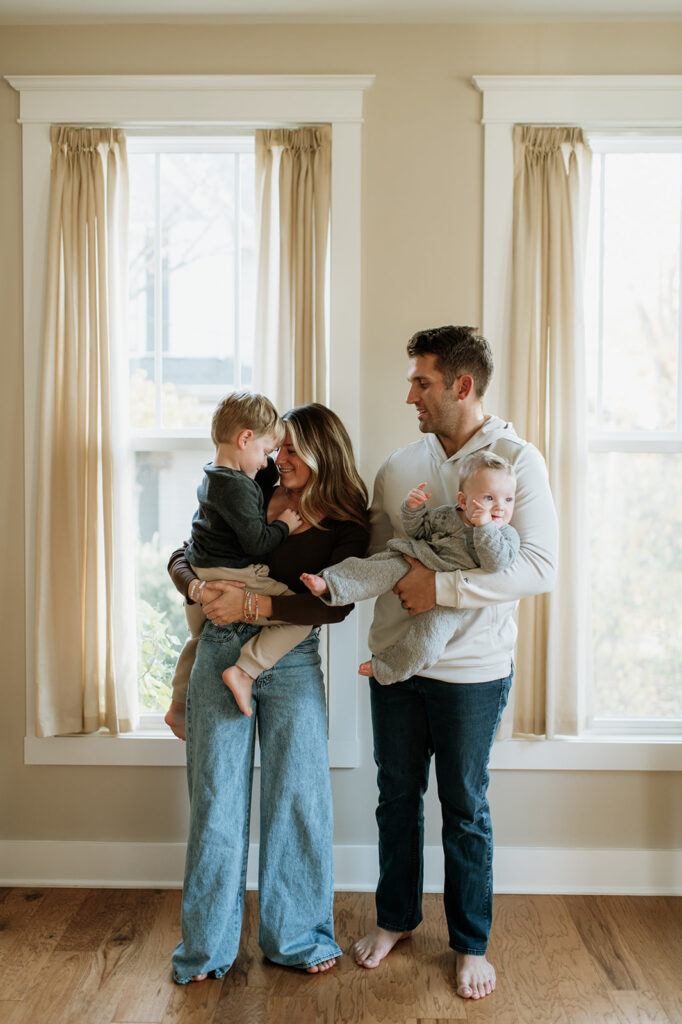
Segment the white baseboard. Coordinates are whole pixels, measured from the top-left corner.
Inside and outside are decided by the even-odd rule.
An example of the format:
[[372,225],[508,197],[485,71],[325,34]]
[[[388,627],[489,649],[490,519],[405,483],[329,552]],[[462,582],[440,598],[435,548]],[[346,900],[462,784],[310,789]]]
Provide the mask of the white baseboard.
[[[682,895],[682,850],[521,848],[496,847],[494,863],[496,893],[530,893],[580,894]],[[184,843],[116,843],[25,841],[0,841],[0,886],[64,886],[154,888],[181,888],[185,849]],[[377,850],[374,845],[358,846],[339,845],[334,848],[336,890],[373,892],[377,877]],[[425,891],[440,892],[443,887],[442,851],[437,845],[425,848]],[[256,889],[258,845],[251,844],[246,885]]]

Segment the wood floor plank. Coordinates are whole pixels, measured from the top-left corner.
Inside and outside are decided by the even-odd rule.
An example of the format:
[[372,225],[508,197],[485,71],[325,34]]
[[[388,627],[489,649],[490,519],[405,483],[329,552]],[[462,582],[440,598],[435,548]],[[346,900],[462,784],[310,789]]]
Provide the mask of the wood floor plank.
[[623,943],[622,930],[615,925],[608,913],[608,898],[601,896],[572,896],[566,902],[579,934],[593,961],[602,974],[607,983],[608,988],[618,990],[629,990],[645,988],[644,977],[640,966]]
[[[497,948],[500,952],[500,973],[512,980],[514,1001],[518,1017],[519,1024],[533,1024],[540,1019],[545,1024],[571,1024],[562,1007],[559,979],[553,973],[546,957],[543,942],[538,939],[533,926],[534,913],[532,897],[507,896],[503,899],[498,899],[494,926]],[[496,1002],[499,994],[496,989]]]
[[23,941],[23,936],[28,928],[30,919],[39,911],[40,904],[46,895],[44,890],[30,888],[18,887],[16,888],[4,888],[0,905],[0,965],[8,960],[11,962],[12,955],[17,943]]
[[632,961],[639,965],[641,982],[637,987],[640,991],[649,991],[655,994],[670,1019],[677,1024],[682,1018],[682,922],[682,900],[678,898],[658,897],[628,897],[614,896],[604,901],[602,905],[613,930],[618,929],[622,943]]
[[558,991],[571,1024],[620,1024],[618,1015],[604,990],[603,978],[593,961],[580,936],[570,913],[566,898],[561,895],[528,898],[528,906],[536,937],[542,944],[550,971],[558,980]]
[[0,967],[0,990],[7,999],[21,999],[35,984],[53,950],[57,948],[60,938],[86,896],[86,890],[64,888],[46,890],[39,903],[34,903],[37,909],[16,928],[16,941],[6,947],[5,957]]
[[669,1017],[654,994],[641,991],[634,992],[621,990],[610,993],[610,997],[618,1011],[623,1024],[678,1024],[675,1019]]
[[[212,1024],[222,989],[223,979],[214,979],[210,978],[200,983],[190,983],[183,985],[174,985],[174,989],[161,1024]],[[235,1024],[238,1018],[233,1018]]]
[[51,955],[32,986],[26,993],[22,1004],[23,1014],[19,1019],[22,1024],[63,1024],[74,995],[87,976],[91,960],[95,954],[89,953],[54,951]]

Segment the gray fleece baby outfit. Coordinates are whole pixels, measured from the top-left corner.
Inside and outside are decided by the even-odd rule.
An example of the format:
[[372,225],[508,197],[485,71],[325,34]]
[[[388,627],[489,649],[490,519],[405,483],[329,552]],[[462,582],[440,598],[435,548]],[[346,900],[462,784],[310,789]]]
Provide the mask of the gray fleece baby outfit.
[[[402,525],[409,539],[394,538],[389,541],[385,550],[366,558],[351,557],[321,572],[330,593],[322,599],[334,607],[387,593],[409,571],[410,565],[402,556],[408,554],[418,559],[429,569],[442,572],[479,567],[490,573],[506,569],[514,562],[520,547],[518,532],[509,525],[499,528],[492,522],[476,528],[462,522],[455,505],[444,505],[428,511],[424,505],[412,510],[403,502],[400,512]],[[372,657],[372,672],[378,682],[385,685],[409,678],[439,661],[445,647],[461,623],[464,613],[457,609],[437,606],[411,618],[406,632],[399,640]]]

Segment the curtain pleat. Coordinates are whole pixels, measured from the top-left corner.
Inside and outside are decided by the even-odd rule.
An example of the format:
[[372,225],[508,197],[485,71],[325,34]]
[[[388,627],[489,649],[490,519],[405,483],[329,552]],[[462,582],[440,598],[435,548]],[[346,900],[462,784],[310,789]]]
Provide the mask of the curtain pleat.
[[325,301],[331,193],[331,127],[322,126],[313,128],[260,130],[256,132],[256,185],[259,246],[255,362],[254,377],[260,389],[269,395],[281,410],[308,401],[327,402],[326,323]]
[[516,430],[539,448],[546,460],[560,527],[559,568],[555,591],[520,603],[515,683],[514,726],[515,735],[542,735],[575,734],[583,723],[580,685],[589,670],[583,621],[589,610],[585,527],[586,419],[586,385],[582,305],[585,225],[589,191],[591,155],[580,128],[514,126],[514,209],[512,278],[511,411]]
[[41,736],[94,732],[104,727],[113,733],[131,730],[137,725],[134,562],[129,455],[127,436],[125,355],[121,305],[125,296],[128,188],[124,133],[111,129],[53,127],[46,300],[41,396],[40,451],[37,482],[35,640],[36,662],[36,733]]

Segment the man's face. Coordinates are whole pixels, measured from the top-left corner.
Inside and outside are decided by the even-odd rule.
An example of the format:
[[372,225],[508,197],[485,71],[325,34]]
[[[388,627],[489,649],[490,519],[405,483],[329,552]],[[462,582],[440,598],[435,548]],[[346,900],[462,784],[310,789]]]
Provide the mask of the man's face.
[[408,381],[410,386],[406,402],[416,407],[420,432],[433,433],[442,436],[449,436],[455,428],[458,416],[458,402],[455,396],[456,380],[449,389],[445,385],[442,372],[436,368],[437,357],[433,354],[411,356],[409,363]]

